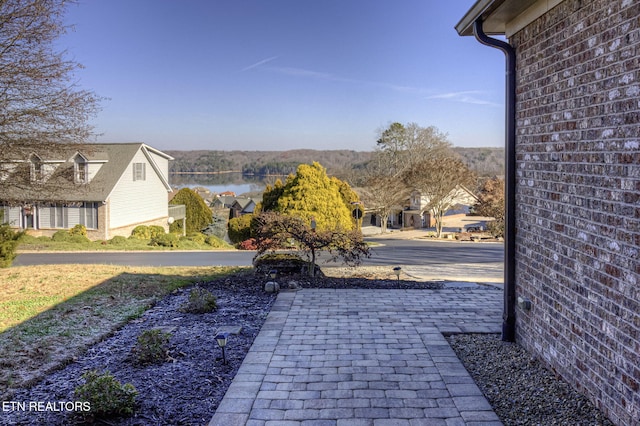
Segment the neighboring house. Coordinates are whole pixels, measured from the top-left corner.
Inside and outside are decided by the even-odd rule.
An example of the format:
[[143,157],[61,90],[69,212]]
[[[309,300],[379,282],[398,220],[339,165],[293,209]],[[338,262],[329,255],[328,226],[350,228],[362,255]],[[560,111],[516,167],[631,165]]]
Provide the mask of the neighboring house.
[[51,235],[59,230],[72,228],[78,224],[85,225],[90,239],[109,239],[116,235],[128,236],[136,225],[159,225],[167,229],[168,212],[167,193],[172,191],[168,179],[168,164],[172,157],[142,143],[59,145],[53,153],[20,149],[7,153],[0,160],[0,184],[3,191],[0,195],[0,209],[4,211],[4,220],[15,228],[28,230],[31,235]]
[[231,210],[230,217],[238,217],[247,214],[253,214],[254,211],[257,204],[260,200],[255,200],[251,198],[236,197],[230,208]]
[[[418,191],[411,192],[409,209],[403,211],[404,218],[403,221],[405,227],[412,228],[427,228],[435,226],[435,219],[432,211],[429,206],[430,202],[429,197],[423,195]],[[473,193],[463,186],[457,185],[444,199],[439,201],[439,205],[444,206],[445,210],[445,216],[450,219],[458,217],[465,217],[469,212],[469,207],[477,203],[478,199]]]
[[212,202],[217,198],[216,194],[211,192],[208,188],[202,187],[196,187],[192,188],[192,190],[201,197],[208,206],[211,206]]
[[[507,74],[507,140],[505,268],[505,302],[503,340],[515,340],[585,395],[617,425],[640,425],[640,60],[640,0],[478,0],[455,28],[463,36],[474,35],[483,44],[502,50],[506,54]],[[509,43],[491,38],[485,34],[504,34]],[[469,68],[480,66],[476,59],[469,61]]]
[[214,198],[210,204],[210,207],[214,209],[230,209],[236,199],[235,195],[223,195],[219,194]]

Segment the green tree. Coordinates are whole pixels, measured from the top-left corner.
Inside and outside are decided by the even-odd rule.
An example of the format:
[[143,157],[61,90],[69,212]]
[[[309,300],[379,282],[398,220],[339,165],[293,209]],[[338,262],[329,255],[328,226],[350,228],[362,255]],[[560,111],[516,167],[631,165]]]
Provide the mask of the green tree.
[[295,175],[290,175],[282,187],[276,185],[269,191],[265,191],[263,198],[262,211],[274,211],[299,218],[310,224],[314,219],[318,231],[339,229],[348,230],[354,228],[355,222],[351,214],[352,208],[352,203],[358,200],[357,196],[346,183],[336,178],[330,178],[327,174],[325,168],[315,161],[312,165],[304,164],[299,166]]
[[488,230],[496,237],[504,237],[505,217],[505,196],[504,179],[496,177],[488,180],[482,185],[478,198],[478,202],[475,206],[475,212],[480,215],[492,217],[496,220],[488,223]]
[[[181,188],[170,202],[170,204],[179,205],[185,205],[186,215],[186,233],[200,232],[210,224],[212,223],[213,219],[212,211],[198,194],[194,191],[188,188]],[[182,221],[176,221],[170,225],[170,232],[178,233],[182,233]]]
[[354,230],[346,230],[338,228],[319,230],[312,228],[309,222],[297,216],[287,215],[275,212],[264,212],[254,217],[254,231],[256,238],[257,251],[256,258],[267,251],[274,251],[286,246],[293,240],[299,250],[306,254],[310,263],[309,274],[313,277],[315,270],[317,253],[321,250],[327,250],[332,256],[331,260],[340,259],[350,266],[357,266],[363,257],[369,257],[370,253],[368,247],[364,241],[361,232]]
[[256,211],[271,211],[277,209],[277,204],[278,200],[282,195],[284,190],[284,186],[281,180],[277,179],[273,186],[267,185],[265,190],[263,193],[262,202],[257,205]]
[[5,268],[10,267],[13,261],[17,255],[16,252],[20,239],[25,235],[25,232],[19,232],[12,230],[9,224],[4,222],[3,215],[4,211],[0,211],[0,268]]

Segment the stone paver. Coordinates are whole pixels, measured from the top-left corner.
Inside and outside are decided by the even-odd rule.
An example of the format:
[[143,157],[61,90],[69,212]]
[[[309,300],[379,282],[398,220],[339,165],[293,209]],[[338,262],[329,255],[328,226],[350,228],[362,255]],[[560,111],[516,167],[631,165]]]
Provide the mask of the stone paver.
[[413,290],[311,289],[280,293],[263,327],[211,421],[210,426],[246,425],[251,426],[293,426],[332,425],[336,426],[427,425],[501,425],[500,421],[445,339],[442,333],[475,332],[499,332],[501,328],[502,292],[496,289],[475,289]]

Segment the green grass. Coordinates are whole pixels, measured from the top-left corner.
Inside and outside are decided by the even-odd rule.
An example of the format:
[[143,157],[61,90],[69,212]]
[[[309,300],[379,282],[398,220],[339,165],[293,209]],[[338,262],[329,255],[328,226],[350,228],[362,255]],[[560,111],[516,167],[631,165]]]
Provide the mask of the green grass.
[[3,297],[0,307],[0,397],[8,397],[13,388],[27,385],[37,380],[49,371],[67,363],[90,345],[100,340],[131,320],[136,319],[158,300],[175,290],[195,282],[206,281],[241,270],[240,268],[220,267],[130,267],[107,265],[41,265],[0,269],[0,293]]
[[178,247],[172,248],[149,245],[150,240],[117,237],[113,239],[105,241],[101,240],[97,241],[78,242],[68,241],[54,241],[48,237],[36,237],[27,235],[22,238],[18,247],[18,251],[155,251],[178,250],[208,250],[231,249],[234,247],[220,239],[215,245],[203,244],[191,240],[190,237],[181,237]]

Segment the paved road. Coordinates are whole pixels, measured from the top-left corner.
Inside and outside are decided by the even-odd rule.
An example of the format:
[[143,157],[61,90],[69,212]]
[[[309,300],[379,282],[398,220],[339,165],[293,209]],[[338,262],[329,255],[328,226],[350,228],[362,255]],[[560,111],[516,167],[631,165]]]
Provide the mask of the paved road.
[[[188,252],[105,252],[59,253],[21,253],[14,262],[14,266],[45,264],[111,264],[135,266],[203,266],[212,265],[235,266],[250,266],[255,252],[237,251],[216,251],[198,252],[190,251]],[[367,265],[435,265],[457,263],[472,263],[476,264],[501,262],[503,258],[503,244],[481,243],[438,242],[414,240],[383,240],[369,239],[382,245],[372,247],[372,256],[363,263]]]

